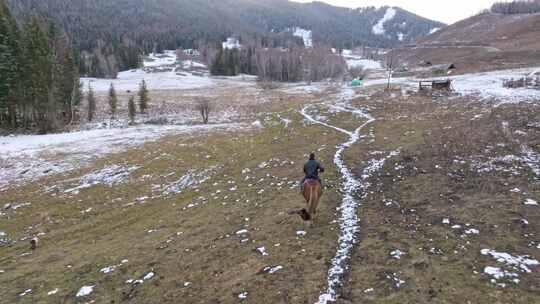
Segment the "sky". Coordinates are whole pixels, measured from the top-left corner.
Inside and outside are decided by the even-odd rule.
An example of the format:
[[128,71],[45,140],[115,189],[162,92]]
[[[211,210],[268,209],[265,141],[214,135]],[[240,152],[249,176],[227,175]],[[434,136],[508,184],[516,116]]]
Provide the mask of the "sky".
[[[472,16],[484,9],[489,8],[495,2],[500,2],[497,0],[318,0],[332,5],[355,8],[369,6],[397,6],[416,14],[430,19],[450,24]],[[313,2],[310,0],[292,0],[298,2]]]

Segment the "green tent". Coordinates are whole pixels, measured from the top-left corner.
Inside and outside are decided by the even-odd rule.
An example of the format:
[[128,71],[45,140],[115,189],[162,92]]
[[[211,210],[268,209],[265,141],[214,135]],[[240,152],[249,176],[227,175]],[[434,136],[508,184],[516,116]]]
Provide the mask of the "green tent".
[[359,86],[361,85],[361,81],[357,78],[353,79],[351,82],[351,86]]

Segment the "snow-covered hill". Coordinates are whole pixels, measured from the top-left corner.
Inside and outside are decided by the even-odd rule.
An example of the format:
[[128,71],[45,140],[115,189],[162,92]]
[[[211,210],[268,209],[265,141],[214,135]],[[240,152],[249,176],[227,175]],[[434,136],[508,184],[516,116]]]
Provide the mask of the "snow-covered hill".
[[199,62],[189,60],[187,61],[178,61],[176,52],[172,50],[168,50],[161,54],[151,54],[144,59],[144,68],[125,71],[120,72],[116,79],[92,78],[82,78],[85,90],[90,86],[97,92],[105,92],[109,90],[112,83],[117,91],[136,91],[143,79],[147,83],[148,89],[154,90],[193,89],[208,87],[216,84],[210,77],[206,66]]

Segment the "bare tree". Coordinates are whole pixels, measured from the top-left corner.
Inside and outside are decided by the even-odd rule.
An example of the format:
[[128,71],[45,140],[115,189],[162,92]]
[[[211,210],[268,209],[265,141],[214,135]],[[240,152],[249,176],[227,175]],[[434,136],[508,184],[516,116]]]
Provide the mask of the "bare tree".
[[208,124],[210,112],[211,112],[212,108],[211,102],[207,99],[205,98],[200,98],[196,100],[196,108],[199,112],[202,118],[204,124]]
[[305,63],[304,65],[307,71],[306,80],[309,82],[314,82],[326,79],[337,79],[342,77],[347,72],[347,65],[345,59],[339,54],[333,54],[329,48],[319,47],[307,51],[307,52],[302,58]]
[[349,74],[352,79],[358,78],[360,79],[364,79],[367,75],[367,70],[366,70],[361,66],[355,66],[349,68]]
[[395,55],[394,49],[389,49],[391,50],[387,53],[385,61],[386,61],[386,65],[388,76],[387,90],[390,90],[391,83],[391,79],[395,68],[397,65],[397,59]]

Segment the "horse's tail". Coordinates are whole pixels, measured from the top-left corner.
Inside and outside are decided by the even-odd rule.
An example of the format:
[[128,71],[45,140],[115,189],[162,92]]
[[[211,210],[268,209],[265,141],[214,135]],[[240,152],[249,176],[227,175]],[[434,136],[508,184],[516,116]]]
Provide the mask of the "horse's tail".
[[309,209],[310,214],[312,211],[313,197],[314,187],[310,187],[309,204],[308,203]]
[[310,215],[313,216],[316,212],[316,208],[315,204],[316,204],[318,198],[316,197],[318,194],[317,192],[318,190],[316,186],[311,186],[310,189],[309,202],[308,207]]

